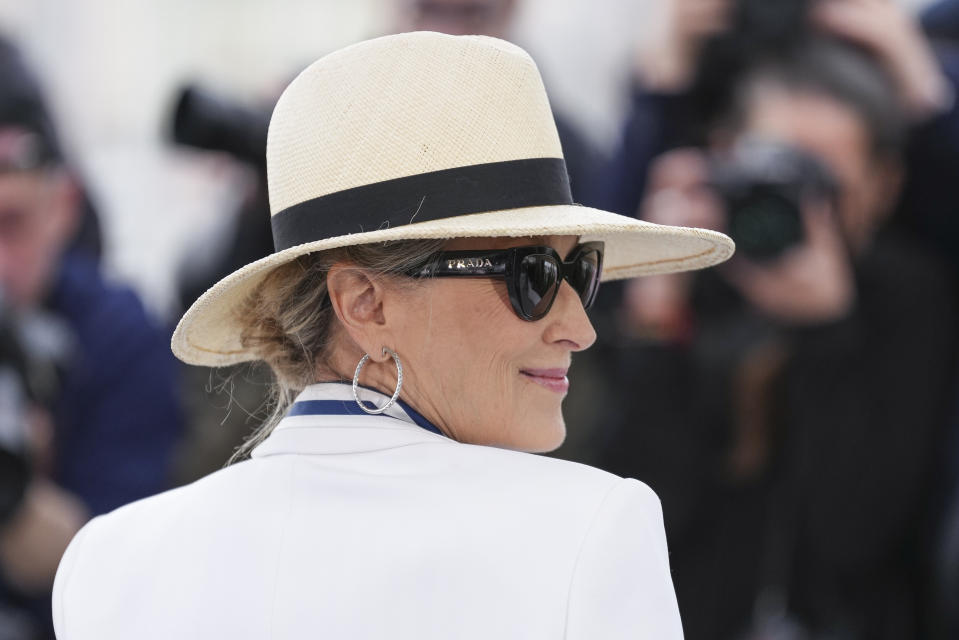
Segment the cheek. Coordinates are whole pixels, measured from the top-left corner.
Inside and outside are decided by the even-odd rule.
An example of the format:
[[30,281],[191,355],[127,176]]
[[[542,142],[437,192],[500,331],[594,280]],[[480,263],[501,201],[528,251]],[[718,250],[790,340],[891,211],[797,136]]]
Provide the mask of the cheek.
[[498,381],[503,383],[517,353],[522,350],[529,337],[516,335],[510,330],[515,321],[505,295],[505,288],[490,281],[480,280],[458,281],[447,279],[435,283],[425,305],[427,311],[424,326],[428,327],[425,338],[425,352],[430,354],[432,361],[445,363],[447,367],[444,378],[448,380],[463,379],[462,386],[487,388]]
[[425,368],[425,376],[421,377],[431,401],[436,404],[458,440],[470,443],[539,450],[556,446],[557,430],[563,426],[559,400],[550,398],[520,374],[520,369],[543,362],[542,327],[536,323],[528,323],[517,318],[510,307],[504,285],[482,280],[464,281],[443,280],[432,283],[431,295],[424,298],[422,361],[416,366]]
[[0,269],[4,285],[10,289],[9,293],[23,303],[29,303],[37,295],[44,281],[49,277],[49,273],[55,260],[55,254],[47,250],[47,246],[38,229],[24,229],[16,237],[0,243]]

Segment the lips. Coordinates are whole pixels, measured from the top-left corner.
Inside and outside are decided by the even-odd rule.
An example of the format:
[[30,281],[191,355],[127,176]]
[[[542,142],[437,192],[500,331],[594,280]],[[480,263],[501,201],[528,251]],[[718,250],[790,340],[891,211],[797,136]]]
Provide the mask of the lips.
[[567,376],[568,368],[550,368],[548,369],[524,369],[519,372],[531,381],[547,389],[557,393],[563,394],[567,393],[569,386],[569,382]]

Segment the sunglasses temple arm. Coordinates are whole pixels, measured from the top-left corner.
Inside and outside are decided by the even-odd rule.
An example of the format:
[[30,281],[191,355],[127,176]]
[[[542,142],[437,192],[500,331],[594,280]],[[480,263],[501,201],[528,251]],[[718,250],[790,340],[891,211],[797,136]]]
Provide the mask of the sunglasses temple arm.
[[506,263],[497,263],[490,266],[469,266],[462,263],[464,261],[447,260],[437,263],[431,263],[408,274],[415,277],[445,277],[452,276],[475,277],[488,277],[504,275],[506,271]]

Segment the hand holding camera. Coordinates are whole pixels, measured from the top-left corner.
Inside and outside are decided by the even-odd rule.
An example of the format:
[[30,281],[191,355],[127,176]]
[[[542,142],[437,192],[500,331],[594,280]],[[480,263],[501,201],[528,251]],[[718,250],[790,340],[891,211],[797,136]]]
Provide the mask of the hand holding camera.
[[792,324],[815,324],[838,320],[848,314],[855,301],[855,289],[852,269],[845,244],[831,205],[823,201],[803,202],[801,218],[805,241],[783,252],[776,260],[759,263],[743,258],[736,260],[723,271],[724,275],[754,307],[772,318]]
[[[737,242],[737,256],[727,268],[720,271],[756,309],[780,321],[792,324],[827,322],[846,315],[854,302],[854,283],[849,255],[835,211],[840,188],[828,169],[816,158],[796,148],[768,140],[748,139],[739,141],[728,154],[709,156],[696,149],[681,149],[662,155],[650,170],[650,194],[642,206],[641,217],[654,223],[709,228],[726,232]],[[687,327],[691,275],[685,274],[639,278],[628,285],[624,298],[627,322],[634,335],[668,340],[681,338]]]
[[845,316],[854,302],[854,284],[849,255],[837,215],[840,191],[838,180],[820,159],[796,147],[764,139],[748,138],[737,142],[729,156],[713,160],[710,181],[725,204],[726,230],[736,242],[738,256],[722,273],[754,307],[775,319],[792,324],[826,322]]
[[60,557],[72,537],[88,516],[85,508],[77,498],[43,477],[51,459],[50,442],[53,428],[49,412],[43,407],[50,402],[55,389],[56,335],[46,331],[42,337],[35,330],[44,328],[39,316],[25,322],[18,311],[4,304],[5,299],[0,289],[0,568],[8,585],[26,594],[42,593],[50,589]]

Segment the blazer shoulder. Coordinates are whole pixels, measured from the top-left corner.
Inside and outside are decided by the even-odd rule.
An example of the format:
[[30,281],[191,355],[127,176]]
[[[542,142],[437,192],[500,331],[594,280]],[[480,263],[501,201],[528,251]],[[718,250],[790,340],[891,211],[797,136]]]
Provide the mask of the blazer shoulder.
[[547,456],[481,445],[460,445],[468,455],[473,456],[485,466],[491,466],[505,471],[523,474],[534,473],[575,480],[605,484],[624,479],[614,474],[585,464]]
[[678,607],[671,578],[668,553],[659,499],[651,489],[638,481],[627,479],[615,485],[606,495],[593,517],[578,553],[570,585],[566,633],[567,640],[574,640],[599,637],[611,640],[638,638],[681,640],[683,636]]
[[[114,631],[149,609],[152,601],[173,597],[175,586],[197,566],[198,559],[209,559],[212,567],[230,567],[241,552],[267,547],[275,537],[272,528],[285,504],[283,500],[259,500],[257,511],[249,512],[248,503],[252,493],[283,495],[277,484],[283,481],[281,474],[264,474],[255,464],[239,463],[184,486],[127,504],[87,522],[71,542],[60,563],[55,579],[52,605],[57,638],[120,637],[95,631],[106,618],[117,621]],[[245,587],[251,598],[261,597],[264,587],[254,580],[254,585]],[[232,544],[237,536],[248,542],[246,546]],[[138,594],[135,598],[127,597],[133,590]]]
[[625,479],[615,474],[584,464],[540,455],[482,446],[464,445],[463,456],[468,457],[482,475],[498,486],[508,486],[511,494],[520,495],[530,492],[542,495],[556,494],[578,509],[598,508],[611,492],[624,496],[634,505],[640,504],[657,511],[661,510],[659,499],[650,487],[635,479]]

